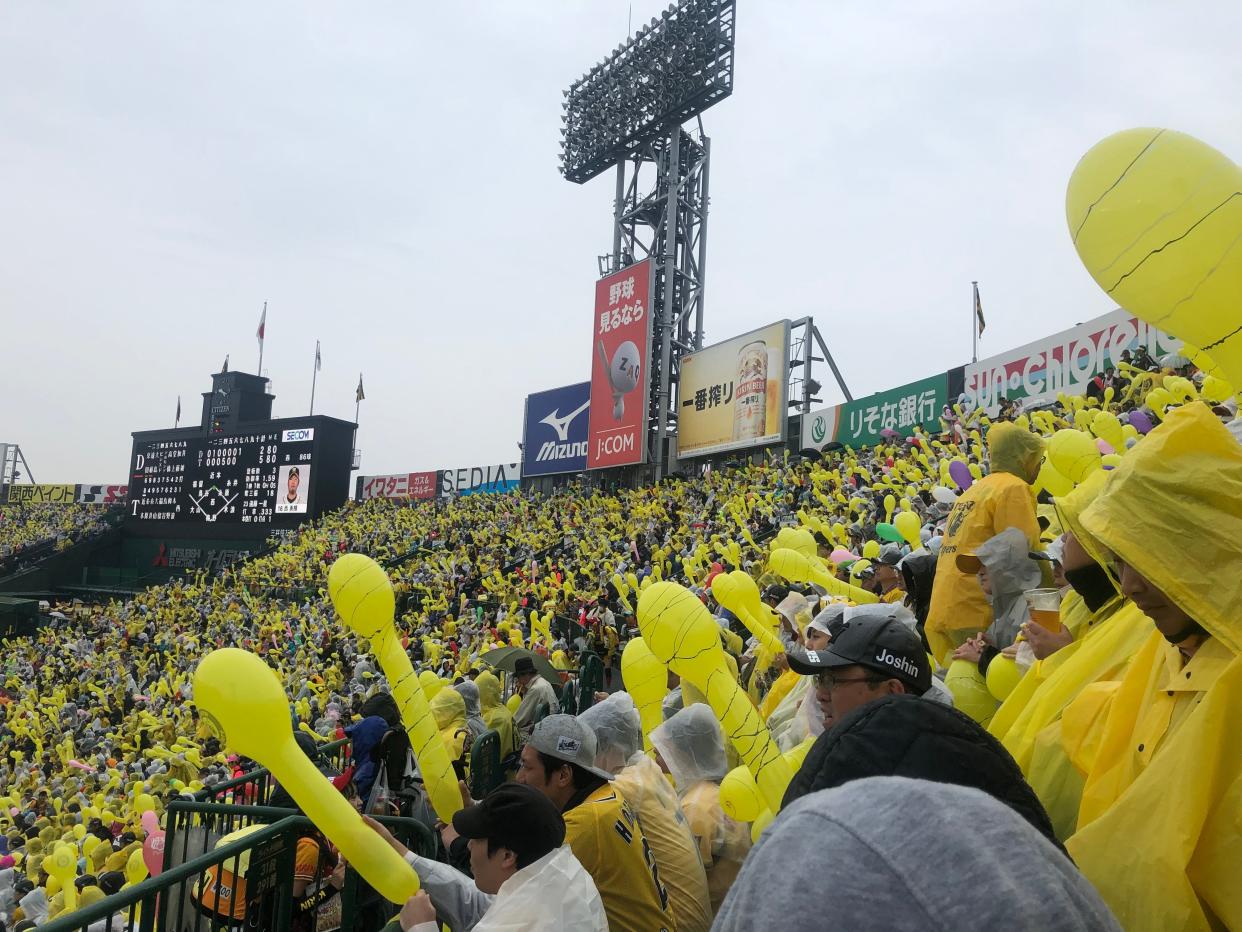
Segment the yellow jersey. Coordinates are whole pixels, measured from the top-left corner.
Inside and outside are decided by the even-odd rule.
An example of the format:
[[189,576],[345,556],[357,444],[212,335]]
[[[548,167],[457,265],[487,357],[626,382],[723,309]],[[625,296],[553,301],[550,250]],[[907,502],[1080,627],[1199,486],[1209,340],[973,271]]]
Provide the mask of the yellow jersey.
[[611,783],[606,783],[588,795],[582,803],[563,813],[566,830],[565,840],[578,860],[591,876],[601,897],[610,929],[640,932],[675,932],[676,928],[669,904],[668,894],[661,881],[653,853],[634,812]]

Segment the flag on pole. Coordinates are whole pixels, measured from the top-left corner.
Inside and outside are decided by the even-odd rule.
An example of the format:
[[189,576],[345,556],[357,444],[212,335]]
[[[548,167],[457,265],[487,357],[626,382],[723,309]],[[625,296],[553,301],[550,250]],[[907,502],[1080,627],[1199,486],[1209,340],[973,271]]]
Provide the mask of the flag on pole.
[[177,401],[175,422],[175,426],[180,424],[179,423],[181,415],[181,400],[179,395]]
[[360,372],[359,380],[356,391],[356,403],[360,402],[365,399],[362,375]]
[[266,303],[265,301],[263,308],[260,321],[256,333],[257,338],[261,346],[265,337],[266,308]]
[[320,341],[316,340],[315,365],[315,372],[321,371],[321,364]]
[[980,336],[983,334],[985,327],[985,321],[981,305],[981,301],[977,284],[974,284],[974,304],[977,321],[977,331]]

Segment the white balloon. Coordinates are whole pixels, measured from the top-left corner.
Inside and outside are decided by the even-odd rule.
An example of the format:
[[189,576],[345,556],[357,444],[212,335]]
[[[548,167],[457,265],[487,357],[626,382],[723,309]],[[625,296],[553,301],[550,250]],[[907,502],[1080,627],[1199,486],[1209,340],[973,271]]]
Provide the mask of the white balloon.
[[934,486],[931,491],[932,498],[939,503],[944,504],[951,505],[955,503],[958,497],[956,493],[943,486]]

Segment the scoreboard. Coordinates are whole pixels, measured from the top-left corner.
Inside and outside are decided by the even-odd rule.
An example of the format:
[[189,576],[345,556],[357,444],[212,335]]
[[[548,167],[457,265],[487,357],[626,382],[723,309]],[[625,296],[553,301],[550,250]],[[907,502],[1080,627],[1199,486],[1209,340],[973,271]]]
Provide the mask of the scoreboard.
[[214,529],[226,524],[234,531],[250,526],[255,532],[292,527],[344,503],[348,490],[353,425],[329,417],[264,421],[228,434],[206,433],[196,428],[135,433],[130,466],[128,517],[133,522],[191,525]]

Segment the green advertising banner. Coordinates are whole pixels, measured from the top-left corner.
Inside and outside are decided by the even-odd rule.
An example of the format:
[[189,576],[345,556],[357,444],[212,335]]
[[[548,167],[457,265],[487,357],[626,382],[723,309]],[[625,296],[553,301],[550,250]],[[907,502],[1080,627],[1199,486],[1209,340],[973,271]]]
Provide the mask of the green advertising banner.
[[891,430],[902,436],[909,436],[916,426],[934,434],[940,431],[940,414],[948,400],[948,374],[940,374],[850,402],[813,412],[804,418],[802,447],[822,450],[826,444],[835,440],[851,449],[885,442],[882,431]]

